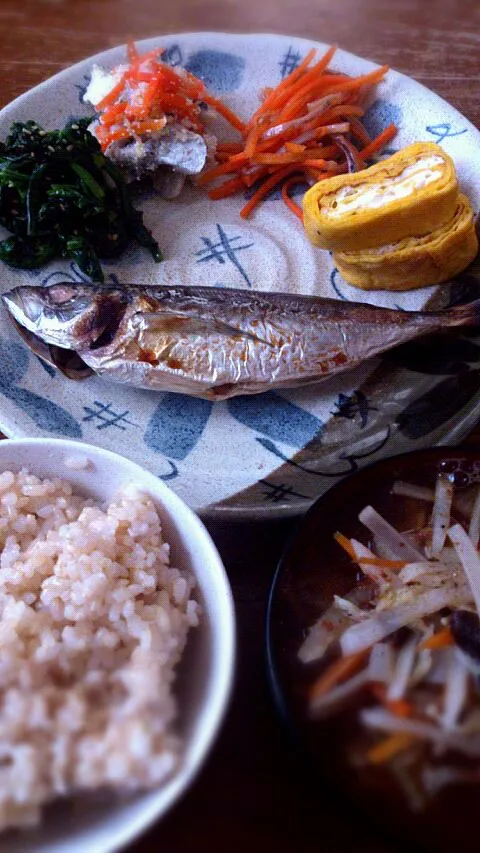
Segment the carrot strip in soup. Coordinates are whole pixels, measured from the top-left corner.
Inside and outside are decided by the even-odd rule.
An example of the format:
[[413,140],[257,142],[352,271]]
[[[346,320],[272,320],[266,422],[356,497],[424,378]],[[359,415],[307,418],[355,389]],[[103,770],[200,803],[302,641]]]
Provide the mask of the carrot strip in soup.
[[384,764],[408,748],[413,743],[415,739],[413,735],[406,733],[400,732],[392,735],[386,738],[367,752],[367,758],[370,763],[375,765]]
[[335,532],[334,537],[335,541],[344,549],[354,562],[357,562],[357,559],[355,551],[349,539],[340,532]]
[[345,680],[356,673],[362,666],[369,651],[361,650],[363,651],[348,656],[339,658],[330,665],[320,676],[310,689],[310,700],[317,699],[327,693],[339,683]]
[[454,644],[454,637],[449,627],[445,629],[435,633],[420,643],[418,647],[419,651],[427,649],[432,650],[446,648]]

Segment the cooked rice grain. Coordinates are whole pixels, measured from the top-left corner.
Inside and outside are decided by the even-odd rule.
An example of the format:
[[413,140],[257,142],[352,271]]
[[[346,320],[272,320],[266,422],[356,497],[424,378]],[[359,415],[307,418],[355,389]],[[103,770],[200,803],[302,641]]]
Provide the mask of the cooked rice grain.
[[179,762],[181,744],[173,729],[177,706],[172,691],[173,674],[184,649],[189,628],[198,624],[198,605],[191,595],[195,580],[169,565],[169,546],[162,538],[160,519],[152,500],[133,486],[125,486],[106,507],[74,494],[70,483],[59,479],[41,480],[23,470],[18,474],[3,472],[0,481],[0,829],[34,824],[40,820],[42,806],[57,796],[66,796],[86,790],[111,788],[132,791],[160,784]]

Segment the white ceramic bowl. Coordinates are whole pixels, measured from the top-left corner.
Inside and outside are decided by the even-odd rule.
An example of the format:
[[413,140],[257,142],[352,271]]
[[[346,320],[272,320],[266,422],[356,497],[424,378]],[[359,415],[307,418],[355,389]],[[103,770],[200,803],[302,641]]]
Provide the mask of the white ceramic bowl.
[[[219,554],[201,521],[178,497],[157,478],[134,463],[114,453],[75,441],[47,439],[0,440],[0,471],[25,467],[34,474],[46,477],[59,476],[72,482],[77,491],[100,500],[109,499],[122,483],[133,481],[153,498],[161,516],[165,538],[172,545],[171,564],[192,571],[197,579],[197,595],[202,605],[201,625],[191,631],[175,684],[179,705],[178,729],[184,741],[183,759],[176,774],[160,788],[123,802],[94,801],[87,804],[81,801],[66,806],[58,803],[49,809],[40,827],[30,831],[0,836],[1,853],[107,853],[122,848],[162,816],[189,786],[204,760],[222,721],[231,689],[235,654],[234,612],[231,591]],[[64,461],[83,457],[89,460],[88,467],[76,470],[66,465]]]

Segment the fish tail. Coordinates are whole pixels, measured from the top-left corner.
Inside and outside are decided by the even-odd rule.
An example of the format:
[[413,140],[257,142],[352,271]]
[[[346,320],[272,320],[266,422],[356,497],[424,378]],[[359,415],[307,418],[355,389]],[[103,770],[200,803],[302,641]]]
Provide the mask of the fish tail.
[[480,298],[466,304],[454,307],[445,312],[445,317],[448,318],[448,325],[453,327],[458,326],[480,326]]

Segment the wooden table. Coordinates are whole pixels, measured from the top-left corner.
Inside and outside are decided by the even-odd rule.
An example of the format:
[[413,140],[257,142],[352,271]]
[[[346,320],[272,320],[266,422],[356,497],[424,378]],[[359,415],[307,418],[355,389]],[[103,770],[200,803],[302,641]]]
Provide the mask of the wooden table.
[[[343,48],[393,67],[421,81],[462,111],[475,125],[480,123],[478,91],[480,32],[480,5],[471,0],[397,0],[388,3],[378,0],[224,0],[0,0],[0,51],[1,105],[65,67],[85,57],[128,39],[178,31],[211,30],[246,32],[284,32],[340,44]],[[212,523],[208,526],[222,553],[234,590],[238,620],[238,667],[234,695],[225,725],[213,751],[192,789],[165,820],[132,848],[139,853],[159,849],[168,853],[191,853],[246,850],[285,853],[322,849],[326,853],[392,850],[392,845],[369,834],[330,804],[322,803],[306,783],[304,772],[277,719],[269,693],[264,666],[264,621],[267,593],[275,566],[295,521],[273,523],[228,524]],[[467,439],[469,444],[480,448],[480,430]]]

